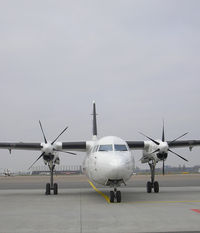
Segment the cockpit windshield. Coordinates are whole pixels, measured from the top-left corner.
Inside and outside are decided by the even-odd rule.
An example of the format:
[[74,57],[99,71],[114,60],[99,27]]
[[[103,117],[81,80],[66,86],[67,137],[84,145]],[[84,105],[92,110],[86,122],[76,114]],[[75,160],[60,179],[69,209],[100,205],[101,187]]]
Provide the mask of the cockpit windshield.
[[127,149],[126,145],[122,145],[121,143],[121,145],[115,144],[114,147],[115,151],[127,151]]
[[113,149],[112,145],[100,145],[99,147],[99,151],[113,151]]

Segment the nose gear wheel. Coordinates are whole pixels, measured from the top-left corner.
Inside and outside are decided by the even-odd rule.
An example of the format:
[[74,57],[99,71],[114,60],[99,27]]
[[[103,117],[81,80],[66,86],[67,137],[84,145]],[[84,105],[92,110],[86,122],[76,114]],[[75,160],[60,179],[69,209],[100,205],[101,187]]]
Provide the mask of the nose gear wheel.
[[115,199],[117,202],[118,203],[122,202],[121,201],[121,192],[119,191],[115,188],[114,187],[114,191],[110,191],[110,202],[113,203],[114,203]]

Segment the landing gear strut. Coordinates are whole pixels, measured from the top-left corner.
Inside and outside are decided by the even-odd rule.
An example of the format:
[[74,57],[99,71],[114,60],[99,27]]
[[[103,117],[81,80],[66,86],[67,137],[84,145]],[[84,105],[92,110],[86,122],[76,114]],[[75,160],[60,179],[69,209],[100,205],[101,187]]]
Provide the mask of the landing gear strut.
[[58,185],[57,183],[53,183],[53,174],[55,166],[56,165],[52,163],[52,161],[48,164],[50,171],[50,183],[47,183],[46,186],[46,190],[45,194],[48,195],[52,194],[51,193],[51,190],[53,190],[54,195],[57,195],[58,193]]
[[121,192],[117,190],[116,186],[114,189],[114,191],[110,191],[110,202],[113,203],[115,199],[116,199],[116,200],[119,204],[121,201]]
[[150,169],[151,175],[151,181],[152,182],[148,181],[146,186],[147,188],[147,193],[151,193],[153,188],[154,190],[154,192],[157,193],[159,192],[159,183],[157,181],[153,181],[155,180],[155,167],[156,163],[153,161],[151,162],[149,162]]

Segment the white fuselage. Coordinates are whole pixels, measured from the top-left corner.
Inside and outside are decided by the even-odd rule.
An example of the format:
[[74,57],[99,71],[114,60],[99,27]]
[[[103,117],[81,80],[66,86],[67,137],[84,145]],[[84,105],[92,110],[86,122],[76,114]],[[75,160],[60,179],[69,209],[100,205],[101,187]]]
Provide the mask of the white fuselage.
[[[135,168],[135,164],[133,155],[126,142],[118,137],[108,136],[110,137],[105,137],[95,141],[88,143],[88,148],[86,157],[83,165],[83,169],[88,178],[92,180],[97,183],[104,185],[113,185],[109,182],[116,182],[117,185],[124,183],[130,178],[133,173]],[[109,149],[101,150],[102,147],[110,148]]]

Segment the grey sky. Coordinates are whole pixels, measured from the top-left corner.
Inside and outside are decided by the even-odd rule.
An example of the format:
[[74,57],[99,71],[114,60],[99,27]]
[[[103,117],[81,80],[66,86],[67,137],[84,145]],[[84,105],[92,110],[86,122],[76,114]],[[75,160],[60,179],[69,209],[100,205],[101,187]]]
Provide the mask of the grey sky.
[[[116,135],[128,140],[145,140],[138,132],[139,130],[155,138],[161,138],[162,118],[166,120],[166,136],[169,141],[185,132],[190,132],[186,139],[200,139],[199,77],[200,69],[200,17],[199,13],[200,1],[169,0],[165,1],[134,1],[130,0],[82,1],[38,1],[15,0],[11,1],[1,1],[0,16],[0,100],[1,106],[0,141],[11,141],[38,142],[42,141],[42,135],[39,127],[38,120],[42,121],[47,137],[52,140],[66,125],[70,126],[68,131],[60,140],[67,141],[91,139],[91,121],[92,101],[96,100],[98,115],[98,127],[100,136],[109,135]],[[26,169],[39,154],[35,152],[13,151],[11,158],[6,150],[0,150],[1,167],[16,169]],[[195,148],[191,154],[185,149],[176,150],[191,161],[186,165],[200,164],[200,148]],[[70,158],[64,154],[60,156],[62,164],[82,162],[83,155],[77,158]],[[166,163],[170,165],[185,164],[181,160],[170,155]],[[139,167],[141,152],[137,151],[135,158]]]

